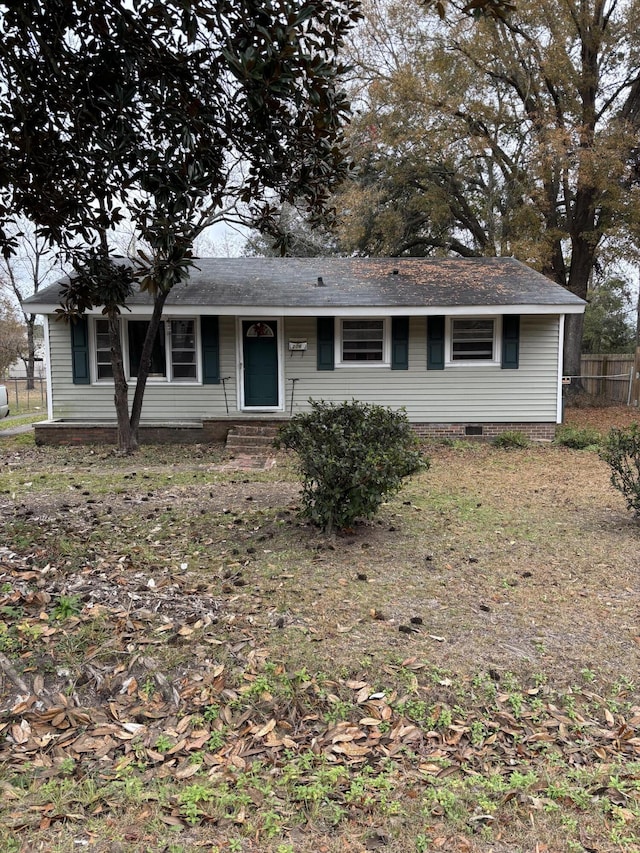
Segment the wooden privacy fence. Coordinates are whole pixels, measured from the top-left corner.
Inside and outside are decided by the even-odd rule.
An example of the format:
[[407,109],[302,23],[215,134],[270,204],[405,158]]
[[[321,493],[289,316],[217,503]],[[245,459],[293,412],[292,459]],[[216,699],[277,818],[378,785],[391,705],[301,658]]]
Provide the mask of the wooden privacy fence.
[[588,354],[581,357],[581,379],[585,391],[595,397],[599,397],[609,401],[624,404],[631,402],[631,385],[634,367],[634,354]]

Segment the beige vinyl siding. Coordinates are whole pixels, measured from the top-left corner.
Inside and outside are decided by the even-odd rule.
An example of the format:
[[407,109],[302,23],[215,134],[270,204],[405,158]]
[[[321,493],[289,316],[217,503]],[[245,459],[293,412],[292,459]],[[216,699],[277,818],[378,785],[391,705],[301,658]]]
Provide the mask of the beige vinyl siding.
[[[409,370],[392,370],[387,367],[337,367],[332,371],[316,371],[315,319],[294,319],[287,321],[285,329],[287,337],[308,339],[309,347],[305,353],[287,353],[285,357],[286,380],[296,377],[294,404],[294,412],[307,410],[307,398],[338,402],[352,399],[383,404],[394,408],[405,407],[412,422],[522,421],[556,422],[559,318],[552,316],[522,316],[520,333],[520,367],[516,370],[503,370],[498,366],[458,366],[432,371],[426,370],[426,321],[424,317],[410,318]],[[286,381],[287,413],[290,405],[291,382]]]
[[[50,325],[50,343],[53,398],[53,418],[61,419],[113,420],[115,416],[113,397],[113,383],[106,381],[94,382],[90,385],[74,385],[72,375],[70,334],[68,325],[51,320]],[[184,383],[172,383],[150,379],[146,386],[142,414],[142,421],[163,421],[170,420],[187,421],[226,416],[223,383],[207,385]],[[219,320],[220,344],[220,377],[231,377],[226,383],[230,414],[237,413],[236,394],[235,319],[230,317],[224,317]],[[129,391],[130,404],[135,392],[135,382],[131,381]],[[90,367],[94,377],[95,363]]]
[[[73,384],[71,351],[70,330],[67,323],[50,316],[49,320],[49,362],[51,374],[52,403],[53,417],[57,419],[100,417],[100,413],[92,414],[97,401],[92,394],[86,393],[91,390],[89,386],[84,386],[85,394],[81,394],[80,387]],[[113,389],[111,389],[110,400],[111,414],[102,417],[113,417]],[[99,410],[104,406],[100,405]]]
[[[411,318],[410,325],[409,370],[398,370],[370,365],[337,367],[332,371],[317,371],[316,318],[286,318],[279,324],[284,333],[284,411],[275,415],[287,417],[290,411],[292,389],[294,394],[293,413],[308,410],[308,398],[339,402],[354,399],[407,409],[410,420],[416,422],[556,422],[559,318],[555,316],[522,316],[520,334],[520,367],[516,370],[503,370],[495,366],[484,367],[458,366],[432,371],[426,369],[426,317]],[[51,319],[50,327],[53,415],[56,419],[111,420],[115,418],[112,383],[105,382],[74,386],[72,379],[70,335],[68,325]],[[143,421],[186,421],[227,416],[222,383],[213,385],[169,383],[150,380],[146,388],[142,417]],[[220,317],[220,375],[227,378],[226,387],[230,418],[238,415],[236,325],[235,317]],[[289,352],[288,339],[307,341],[308,350]]]

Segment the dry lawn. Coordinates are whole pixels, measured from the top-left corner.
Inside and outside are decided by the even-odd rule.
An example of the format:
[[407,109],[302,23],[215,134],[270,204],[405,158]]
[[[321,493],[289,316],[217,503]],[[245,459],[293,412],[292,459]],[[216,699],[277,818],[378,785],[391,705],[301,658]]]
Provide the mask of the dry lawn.
[[[273,470],[230,471],[218,448],[145,449],[133,460],[104,451],[34,448],[29,436],[0,443],[0,650],[4,660],[0,704],[3,710],[4,850],[155,850],[228,850],[309,853],[313,851],[474,851],[481,853],[640,850],[640,622],[638,562],[640,531],[596,453],[549,446],[508,451],[477,444],[428,447],[432,466],[385,506],[377,519],[348,534],[327,539],[297,518],[298,487],[292,462],[282,456]],[[627,409],[569,409],[566,423],[604,429],[627,422]]]
[[34,389],[28,389],[26,379],[0,379],[0,384],[5,384],[7,388],[9,406],[11,415],[42,412],[46,413],[47,409],[47,398],[46,383],[44,379],[36,378]]

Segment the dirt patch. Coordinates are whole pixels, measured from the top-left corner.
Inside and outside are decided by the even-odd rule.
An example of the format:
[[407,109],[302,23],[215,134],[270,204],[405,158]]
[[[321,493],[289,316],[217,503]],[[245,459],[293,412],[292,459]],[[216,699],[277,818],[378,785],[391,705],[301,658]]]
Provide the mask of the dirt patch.
[[565,425],[580,428],[592,428],[604,433],[614,427],[620,428],[627,427],[632,423],[640,421],[640,414],[637,407],[629,406],[610,406],[604,407],[584,406],[574,407],[565,408],[564,419]]
[[[285,459],[271,472],[224,472],[214,463],[169,456],[165,466],[150,458],[125,462],[107,457],[84,465],[69,459],[62,476],[42,464],[47,454],[19,454],[5,462],[13,484],[0,498],[6,542],[46,571],[50,596],[79,596],[83,606],[122,604],[184,615],[188,589],[202,589],[225,613],[233,596],[233,622],[264,636],[276,652],[304,664],[309,655],[324,667],[352,668],[371,656],[417,654],[466,676],[489,668],[526,678],[541,670],[558,684],[570,685],[597,659],[600,676],[610,683],[616,680],[622,658],[630,678],[640,678],[635,649],[640,629],[636,602],[638,527],[609,483],[607,468],[595,453],[555,448],[503,451],[482,444],[463,449],[432,446],[432,470],[413,480],[375,521],[358,526],[352,534],[326,538],[297,519],[299,484]],[[574,414],[588,413],[590,424],[621,423],[622,411],[579,409]],[[285,629],[280,637],[270,632],[279,617]],[[301,636],[287,630],[291,626],[305,626]]]

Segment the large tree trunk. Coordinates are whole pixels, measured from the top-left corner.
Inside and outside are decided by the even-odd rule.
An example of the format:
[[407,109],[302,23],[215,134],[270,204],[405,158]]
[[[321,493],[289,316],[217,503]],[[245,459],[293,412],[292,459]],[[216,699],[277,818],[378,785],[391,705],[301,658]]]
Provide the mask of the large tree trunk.
[[[581,233],[572,239],[572,251],[568,287],[571,292],[583,299],[587,299],[589,282],[593,269],[597,239],[594,228],[590,193],[584,203],[587,210],[584,218],[585,224],[590,226],[590,230]],[[581,373],[581,358],[584,314],[572,314],[566,317],[563,369],[564,375],[573,377],[570,389],[570,394],[582,390]]]
[[26,384],[27,390],[33,390],[35,387],[35,351],[34,330],[36,315],[30,314],[26,318],[28,351],[27,358],[25,362],[26,374]]
[[169,290],[157,292],[154,298],[154,306],[152,315],[146,335],[141,355],[131,413],[129,421],[131,436],[138,448],[138,440],[139,426],[145,389],[150,367],[154,341],[159,329],[165,302],[169,291]]
[[120,312],[116,309],[111,309],[108,313],[108,323],[114,386],[114,403],[116,411],[118,430],[118,449],[125,454],[133,453],[138,448],[137,437],[131,430],[129,418],[128,387],[125,374],[120,331]]
[[582,384],[580,380],[581,372],[581,349],[584,319],[584,314],[568,314],[565,320],[565,331],[563,369],[564,375],[572,377],[571,387],[571,391],[581,390]]

